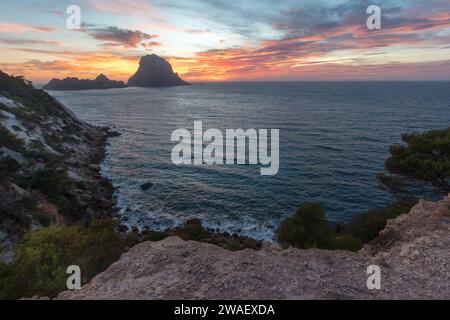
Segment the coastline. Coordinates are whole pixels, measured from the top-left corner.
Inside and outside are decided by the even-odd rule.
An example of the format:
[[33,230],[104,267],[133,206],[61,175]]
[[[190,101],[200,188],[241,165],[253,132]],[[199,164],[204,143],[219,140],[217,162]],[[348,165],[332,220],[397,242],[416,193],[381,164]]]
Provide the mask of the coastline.
[[[80,290],[61,292],[56,299],[69,300],[110,300],[125,299],[162,300],[186,300],[208,299],[227,300],[234,299],[243,300],[266,299],[289,300],[320,299],[331,300],[354,299],[362,300],[381,299],[447,299],[450,295],[450,283],[448,279],[448,268],[450,239],[447,235],[450,231],[450,198],[446,197],[438,202],[420,201],[410,212],[389,221],[385,228],[375,240],[358,252],[311,249],[307,250],[291,248],[284,250],[274,247],[264,247],[261,251],[247,250],[234,252],[209,244],[182,240],[178,237],[172,237],[156,242],[147,241],[134,246],[106,270],[95,277]],[[367,268],[372,265],[378,265],[382,271],[382,286],[380,290],[367,290]]]
[[111,209],[111,214],[118,222],[117,232],[122,233],[134,233],[138,242],[151,241],[159,241],[172,236],[177,236],[185,240],[192,240],[212,244],[234,251],[248,249],[259,250],[264,246],[277,246],[276,244],[246,236],[224,232],[219,232],[212,228],[206,227],[200,219],[191,219],[180,225],[160,231],[153,230],[150,228],[141,229],[136,226],[121,224],[121,220],[120,211],[126,209],[117,207],[119,204],[116,193],[121,186],[114,187],[112,179],[108,174],[110,168],[107,162],[110,155],[108,148],[110,147],[111,139],[121,135],[109,127],[98,127],[105,133],[104,138],[102,152],[97,159],[99,167],[98,173],[101,177],[98,183],[103,184],[107,186],[106,191],[103,195],[115,204]]

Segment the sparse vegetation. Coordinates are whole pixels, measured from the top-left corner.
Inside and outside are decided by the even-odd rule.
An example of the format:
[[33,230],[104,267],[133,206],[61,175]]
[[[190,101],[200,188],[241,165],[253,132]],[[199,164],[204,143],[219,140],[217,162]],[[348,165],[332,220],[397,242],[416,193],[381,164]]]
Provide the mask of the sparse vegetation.
[[66,281],[67,277],[66,270],[69,265],[79,265],[82,272],[82,283],[86,283],[94,276],[108,267],[112,262],[116,261],[127,248],[135,243],[133,236],[125,235],[115,232],[116,223],[113,219],[94,220],[89,227],[81,226],[68,226],[56,225],[32,232],[26,236],[22,242],[16,245],[14,253],[14,260],[10,265],[0,265],[0,299],[15,299],[23,297],[31,297],[35,295],[53,297],[58,293],[66,288]]
[[22,152],[24,149],[24,145],[25,145],[24,141],[20,139],[15,135],[11,133],[11,132],[1,125],[0,126],[0,145],[16,152]]
[[[0,71],[0,94],[8,98],[21,103],[27,106],[29,110],[33,110],[33,116],[28,119],[31,120],[42,120],[46,119],[50,116],[55,116],[64,118],[69,116],[66,110],[64,110],[58,102],[45,92],[45,91],[33,88],[32,83],[19,76],[19,77],[10,76]],[[17,112],[21,112],[23,111],[19,108],[10,111]],[[24,116],[28,118],[26,114],[22,114],[19,116]]]
[[44,194],[52,201],[58,204],[61,197],[72,184],[72,180],[68,177],[66,169],[58,167],[48,164],[43,168],[34,172],[30,179],[30,187],[40,191]]

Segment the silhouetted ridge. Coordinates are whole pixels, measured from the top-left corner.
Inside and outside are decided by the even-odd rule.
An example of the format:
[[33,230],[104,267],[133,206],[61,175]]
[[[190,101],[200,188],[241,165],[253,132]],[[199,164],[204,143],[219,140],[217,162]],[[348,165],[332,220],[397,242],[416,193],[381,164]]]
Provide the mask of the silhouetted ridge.
[[69,77],[62,80],[58,79],[53,79],[47,84],[42,88],[45,90],[84,90],[99,89],[122,88],[127,87],[123,81],[116,81],[108,79],[104,74],[100,74],[95,80],[80,79],[73,77]]

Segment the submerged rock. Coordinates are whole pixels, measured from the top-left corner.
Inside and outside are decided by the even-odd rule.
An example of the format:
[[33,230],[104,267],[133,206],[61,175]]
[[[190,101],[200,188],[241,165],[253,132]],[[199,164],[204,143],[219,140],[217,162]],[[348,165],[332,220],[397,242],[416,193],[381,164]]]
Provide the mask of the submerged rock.
[[142,184],[141,187],[142,190],[146,191],[152,187],[153,185],[153,183],[149,182]]
[[172,67],[169,62],[162,58],[156,55],[152,54],[153,55],[146,55],[140,59],[139,67],[137,71],[128,81],[128,86],[141,87],[160,87],[177,86],[181,86],[190,85],[186,81],[182,80],[177,73],[174,73]]

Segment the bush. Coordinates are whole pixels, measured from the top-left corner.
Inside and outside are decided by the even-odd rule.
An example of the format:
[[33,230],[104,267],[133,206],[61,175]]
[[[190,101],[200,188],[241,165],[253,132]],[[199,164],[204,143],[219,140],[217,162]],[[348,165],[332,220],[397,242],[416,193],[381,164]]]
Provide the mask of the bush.
[[380,231],[384,229],[388,219],[392,219],[402,214],[408,213],[411,208],[417,203],[417,199],[402,199],[404,200],[399,200],[395,203],[385,208],[378,209],[374,209],[355,217],[348,224],[339,225],[337,229],[339,233],[344,233],[353,235],[357,239],[358,239],[363,243],[368,243],[377,237]]
[[4,127],[0,125],[0,146],[3,146],[9,149],[17,152],[21,152],[24,150],[24,146],[25,144],[23,140],[18,138],[15,134],[12,134],[9,130]]
[[111,219],[93,221],[90,227],[80,226],[70,226],[55,225],[28,234],[20,244],[16,245],[14,252],[14,260],[11,264],[2,267],[0,278],[0,299],[15,299],[23,297],[31,297],[35,295],[54,297],[60,292],[66,289],[66,282],[68,275],[65,271],[69,265],[77,265],[81,268],[82,282],[84,284],[97,274],[105,270],[110,264],[119,259],[120,255],[132,244],[127,236],[114,231],[117,225],[115,221]]
[[294,216],[287,219],[280,225],[276,232],[277,238],[284,248],[290,245],[295,247],[304,249],[313,248],[319,248],[328,249],[332,248],[333,229],[328,224],[325,217],[325,212],[323,208],[320,204],[311,203],[305,204],[298,208]]
[[361,249],[363,245],[361,241],[350,234],[345,234],[340,236],[336,236],[333,241],[333,249],[336,250],[342,250],[357,251]]
[[390,146],[390,156],[385,162],[385,168],[387,172],[379,174],[378,178],[382,186],[396,194],[402,195],[407,194],[419,194],[422,196],[427,196],[426,188],[422,187],[431,185],[435,194],[443,194],[447,195],[450,191],[450,127],[442,130],[433,130],[420,133],[405,134],[401,136],[404,144]]
[[21,169],[21,165],[14,159],[8,156],[0,158],[0,181],[5,180],[7,180],[13,176],[14,176],[17,171]]
[[52,165],[47,165],[41,169],[34,172],[31,178],[31,183],[30,187],[33,189],[38,190],[45,194],[49,199],[59,205],[59,200],[61,196],[72,184],[72,180],[68,177],[66,169],[58,168]]
[[276,233],[278,241],[284,248],[291,246],[304,249],[315,248],[333,250],[342,250],[357,251],[361,249],[364,244],[369,242],[377,237],[378,233],[384,228],[388,219],[394,218],[401,214],[407,213],[417,200],[403,200],[383,209],[373,210],[356,217],[350,223],[337,225],[333,227],[327,222],[324,209],[320,204],[306,204],[301,206],[296,212],[294,216],[287,219],[281,224]]

